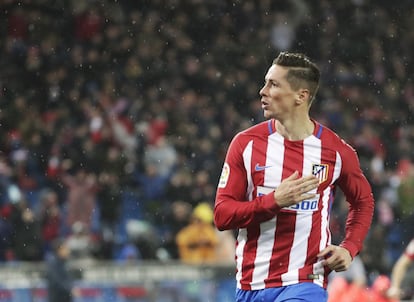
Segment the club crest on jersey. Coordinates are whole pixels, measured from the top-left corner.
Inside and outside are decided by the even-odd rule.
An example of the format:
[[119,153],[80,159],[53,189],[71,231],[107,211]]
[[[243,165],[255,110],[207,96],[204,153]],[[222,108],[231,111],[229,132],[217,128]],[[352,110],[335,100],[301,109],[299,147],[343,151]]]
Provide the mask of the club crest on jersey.
[[319,183],[321,183],[327,180],[328,174],[328,165],[326,164],[313,164],[312,167],[312,174],[318,178],[319,179]]

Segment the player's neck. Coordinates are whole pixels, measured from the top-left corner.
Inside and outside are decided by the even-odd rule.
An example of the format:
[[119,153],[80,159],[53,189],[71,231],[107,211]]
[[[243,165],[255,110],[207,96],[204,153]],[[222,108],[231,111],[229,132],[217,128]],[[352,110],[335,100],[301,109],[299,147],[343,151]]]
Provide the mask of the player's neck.
[[308,137],[313,133],[315,125],[311,119],[308,117],[300,121],[289,120],[283,121],[277,120],[275,121],[276,125],[277,132],[287,139],[293,141],[298,140],[302,140]]

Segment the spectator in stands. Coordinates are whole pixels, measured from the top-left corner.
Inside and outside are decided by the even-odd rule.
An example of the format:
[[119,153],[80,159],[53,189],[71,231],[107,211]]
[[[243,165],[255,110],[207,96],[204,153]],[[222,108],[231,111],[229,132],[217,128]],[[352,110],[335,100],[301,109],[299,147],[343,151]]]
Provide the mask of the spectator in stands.
[[0,241],[0,261],[10,261],[14,260],[14,255],[12,247],[13,247],[12,240],[12,235],[14,230],[10,219],[12,208],[11,204],[7,204],[0,207],[0,238],[3,238]]
[[115,239],[115,233],[116,225],[119,220],[120,214],[120,209],[122,202],[122,194],[119,174],[114,173],[112,170],[101,172],[98,179],[99,187],[97,197],[98,204],[100,212],[99,218],[101,227],[99,232],[102,239],[100,251],[100,256],[105,259],[111,259],[113,255],[112,251]]
[[91,259],[96,248],[92,235],[88,226],[81,221],[77,221],[72,225],[71,232],[65,239],[65,246],[69,249],[70,253],[70,258],[80,260]]
[[49,189],[45,189],[45,191],[40,193],[40,198],[38,208],[35,212],[39,220],[41,226],[41,230],[44,250],[47,254],[51,249],[51,244],[54,240],[59,238],[61,235],[61,229],[63,216],[61,209],[59,205],[59,201],[57,193],[53,190]]
[[125,263],[130,264],[142,258],[138,249],[136,245],[132,243],[127,243],[122,247],[116,260],[120,263]]
[[12,233],[13,249],[16,260],[25,261],[43,261],[44,253],[42,242],[41,226],[39,221],[34,212],[28,205],[25,199],[21,199],[13,205],[11,216],[11,221],[13,230]]
[[67,188],[67,199],[66,203],[67,207],[67,213],[66,226],[69,230],[77,222],[81,222],[88,230],[92,230],[93,225],[92,224],[96,204],[97,186],[97,175],[82,163],[78,163],[73,169],[73,173],[65,172],[62,176],[62,182]]
[[414,198],[413,200],[414,192],[414,165],[411,163],[406,175],[402,179],[401,177],[401,182],[398,188],[398,211],[400,215],[403,228],[405,229],[404,239],[410,240],[411,238],[409,236],[414,233],[414,227],[413,223],[414,215]]
[[202,264],[217,262],[217,253],[216,251],[219,238],[215,228],[212,223],[213,221],[213,214],[211,206],[208,203],[204,202],[197,205],[193,210],[190,223],[176,234],[176,241],[178,248],[181,261],[191,264]]
[[[179,259],[179,252],[176,240],[178,232],[188,225],[191,217],[192,208],[191,204],[182,200],[176,200],[167,205],[164,211],[163,220],[161,229],[163,238],[162,242],[163,242],[162,246],[167,252],[169,258],[174,259]],[[178,174],[175,178],[179,177]]]
[[73,301],[73,292],[74,294],[73,284],[74,280],[68,267],[68,260],[70,256],[70,252],[69,248],[65,245],[65,240],[61,239],[56,239],[52,245],[52,255],[47,261],[46,278],[47,282],[48,296],[48,302],[69,302]]
[[410,266],[414,260],[414,239],[412,239],[399,258],[392,268],[391,279],[391,286],[387,292],[389,297],[397,299],[403,298],[407,299],[411,299],[413,294],[412,290],[408,292],[404,292],[403,286],[403,282],[406,276],[407,271]]
[[160,239],[157,233],[157,230],[154,225],[145,220],[135,219],[128,219],[125,226],[126,230],[127,240],[123,245],[121,251],[126,248],[128,249],[128,246],[134,245],[136,247],[139,258],[143,260],[151,260],[158,259],[157,253],[159,249],[160,245]]

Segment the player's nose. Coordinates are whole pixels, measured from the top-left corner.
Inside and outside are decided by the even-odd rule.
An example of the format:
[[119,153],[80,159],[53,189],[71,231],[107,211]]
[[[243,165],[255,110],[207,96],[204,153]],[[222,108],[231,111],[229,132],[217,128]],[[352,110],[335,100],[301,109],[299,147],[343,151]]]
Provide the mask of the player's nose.
[[259,91],[259,95],[263,97],[264,96],[266,96],[267,92],[267,85],[264,85]]

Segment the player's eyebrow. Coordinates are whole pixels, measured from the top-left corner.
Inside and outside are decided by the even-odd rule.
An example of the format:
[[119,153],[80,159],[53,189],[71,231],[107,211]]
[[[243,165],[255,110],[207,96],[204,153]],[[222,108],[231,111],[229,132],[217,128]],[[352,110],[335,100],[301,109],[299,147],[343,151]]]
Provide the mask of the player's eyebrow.
[[271,78],[265,78],[264,80],[264,84],[270,83],[280,85],[280,82],[278,80]]

